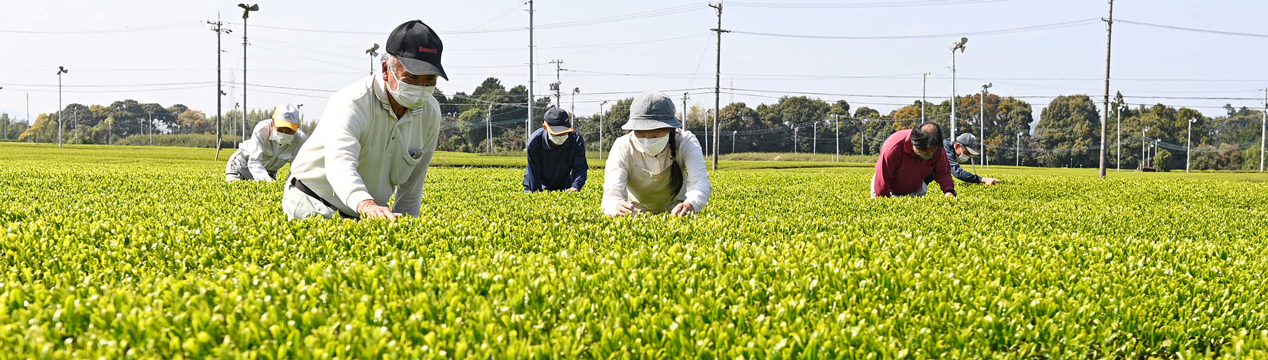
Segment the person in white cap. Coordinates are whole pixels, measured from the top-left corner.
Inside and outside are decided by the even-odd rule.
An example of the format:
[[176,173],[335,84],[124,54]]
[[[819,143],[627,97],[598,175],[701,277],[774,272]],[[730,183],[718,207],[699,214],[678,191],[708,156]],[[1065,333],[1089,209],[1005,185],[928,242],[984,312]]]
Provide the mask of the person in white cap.
[[635,98],[631,104],[629,120],[621,128],[630,132],[614,141],[605,169],[605,180],[601,207],[605,215],[622,216],[645,212],[656,214],[668,212],[677,216],[686,216],[699,213],[704,209],[711,194],[711,187],[701,146],[693,133],[681,130],[681,122],[677,119],[673,100],[659,92],[646,92]]
[[261,121],[255,127],[251,138],[241,143],[240,148],[231,155],[226,165],[226,181],[253,180],[275,182],[277,170],[293,160],[308,137],[300,129],[300,116],[297,106],[287,103],[278,106],[275,110],[271,121]]
[[447,78],[441,64],[443,45],[438,35],[422,21],[412,20],[399,25],[389,36],[381,63],[381,76],[373,76],[349,85],[332,96],[311,139],[304,145],[296,159],[283,195],[282,208],[290,220],[313,217],[395,220],[400,215],[419,216],[424,181],[436,146],[441,126],[441,115],[438,102],[433,95],[438,77]]

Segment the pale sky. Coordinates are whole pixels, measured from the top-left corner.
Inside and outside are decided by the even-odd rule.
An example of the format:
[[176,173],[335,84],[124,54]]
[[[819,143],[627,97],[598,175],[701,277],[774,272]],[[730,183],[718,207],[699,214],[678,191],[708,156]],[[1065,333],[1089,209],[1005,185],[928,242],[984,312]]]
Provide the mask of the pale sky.
[[[854,37],[945,35],[919,39],[800,39],[733,33],[723,36],[722,87],[744,89],[722,95],[723,105],[733,99],[754,106],[797,91],[829,101],[845,98],[856,108],[867,105],[886,113],[921,97],[921,73],[929,73],[929,100],[940,101],[951,94],[949,46],[960,34],[1086,21],[1065,27],[991,35],[970,35],[966,53],[957,54],[958,94],[980,91],[982,83],[993,82],[992,93],[1026,97],[1038,113],[1056,95],[1086,93],[1099,100],[1103,90],[1106,38],[1104,0],[859,0],[839,1],[817,0],[763,3],[856,5],[823,8],[747,7],[743,1],[726,2],[722,27],[741,32]],[[224,37],[225,110],[242,101],[242,22],[237,2],[196,0],[32,1],[3,0],[0,10],[0,111],[23,118],[27,93],[32,114],[57,110],[57,66],[65,66],[63,103],[104,104],[127,98],[168,106],[179,102],[212,115],[215,111],[216,37],[205,22],[220,16],[234,32]],[[408,19],[420,19],[435,28],[445,42],[444,64],[451,78],[438,84],[444,93],[469,92],[489,75],[499,77],[507,87],[528,83],[528,14],[524,2],[500,0],[434,1],[312,1],[263,1],[249,19],[248,102],[252,108],[271,107],[283,102],[302,103],[306,119],[319,118],[329,92],[296,89],[337,90],[368,75],[370,60],[364,51],[374,43],[382,45],[391,29]],[[692,87],[692,103],[712,106],[716,44],[709,29],[716,26],[716,14],[701,0],[604,1],[536,0],[536,95],[544,97],[555,78],[553,59],[564,60],[563,89],[581,88],[575,106],[582,117],[597,112],[600,101],[621,99],[646,90],[661,90],[676,98]],[[1122,91],[1131,103],[1157,103],[1197,107],[1209,116],[1220,116],[1223,103],[1260,108],[1268,73],[1261,60],[1268,37],[1220,35],[1117,23],[1114,32],[1112,89]],[[1268,34],[1261,25],[1268,1],[1119,0],[1115,5],[1115,19],[1220,31]],[[263,26],[339,32],[282,30]],[[949,3],[931,7],[910,4]]]

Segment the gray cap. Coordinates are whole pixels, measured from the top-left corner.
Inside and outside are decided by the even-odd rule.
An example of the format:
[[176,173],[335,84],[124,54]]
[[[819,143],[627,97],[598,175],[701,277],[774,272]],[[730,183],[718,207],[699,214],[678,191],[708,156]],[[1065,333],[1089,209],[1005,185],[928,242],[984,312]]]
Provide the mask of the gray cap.
[[979,155],[980,143],[976,136],[969,133],[963,133],[955,138],[955,143],[961,144],[972,155]]
[[636,97],[631,104],[629,121],[622,126],[622,130],[651,130],[680,127],[681,123],[676,117],[675,105],[672,99],[660,92],[651,91],[643,93]]

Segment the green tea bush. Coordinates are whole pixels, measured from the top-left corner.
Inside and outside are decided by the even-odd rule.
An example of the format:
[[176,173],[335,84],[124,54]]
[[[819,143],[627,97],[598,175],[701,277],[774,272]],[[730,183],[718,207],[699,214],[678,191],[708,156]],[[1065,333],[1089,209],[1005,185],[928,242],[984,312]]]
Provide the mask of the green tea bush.
[[960,198],[869,199],[867,173],[738,169],[713,173],[714,195],[707,209],[694,219],[663,216],[605,217],[599,213],[601,171],[594,171],[583,193],[521,193],[521,169],[436,167],[429,175],[420,217],[396,221],[287,221],[280,209],[281,183],[223,182],[223,163],[179,158],[148,158],[138,162],[80,163],[81,150],[45,151],[43,156],[0,156],[0,344],[12,358],[316,358],[708,358],[1268,358],[1268,274],[1267,184],[1247,182],[1011,176],[1003,187],[959,186]]

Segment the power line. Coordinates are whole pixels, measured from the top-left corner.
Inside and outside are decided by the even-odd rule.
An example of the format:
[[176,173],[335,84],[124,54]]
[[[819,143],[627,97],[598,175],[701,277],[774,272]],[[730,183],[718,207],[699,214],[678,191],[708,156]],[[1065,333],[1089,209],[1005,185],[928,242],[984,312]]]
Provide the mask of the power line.
[[734,2],[728,5],[738,7],[763,8],[790,9],[815,9],[838,8],[887,8],[962,5],[1003,2],[1011,0],[915,0],[909,1],[867,2],[837,3],[781,3],[759,2]]
[[1192,28],[1175,26],[1132,21],[1128,20],[1117,19],[1113,22],[1119,23],[1142,26],[1169,29],[1174,30],[1194,32],[1221,35],[1237,36],[1263,38],[1268,38],[1268,34],[1245,33],[1215,30]]
[[49,35],[72,35],[97,34],[118,33],[162,30],[186,27],[199,26],[203,25],[201,21],[186,21],[172,24],[137,27],[128,27],[108,29],[86,30],[52,31],[14,30],[0,29],[0,33],[32,34]]
[[931,35],[904,35],[882,36],[843,36],[809,35],[786,34],[755,32],[737,30],[731,31],[737,34],[774,37],[834,40],[897,40],[943,38],[965,36],[985,36],[1049,30],[1082,26],[1093,24],[1102,21],[1098,19],[1086,19],[1066,22],[1008,29]]

